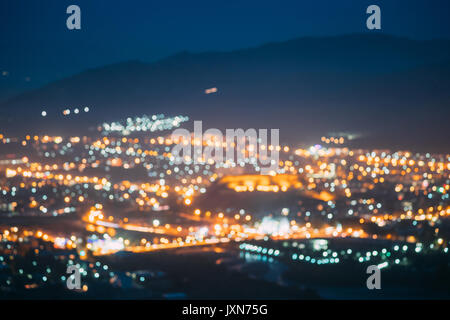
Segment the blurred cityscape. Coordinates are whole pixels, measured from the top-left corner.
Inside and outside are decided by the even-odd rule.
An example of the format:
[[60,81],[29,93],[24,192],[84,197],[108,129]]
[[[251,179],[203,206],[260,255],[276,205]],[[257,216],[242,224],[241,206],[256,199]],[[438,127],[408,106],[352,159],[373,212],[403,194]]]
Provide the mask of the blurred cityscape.
[[[197,161],[185,156],[180,164],[171,153],[172,147],[179,142],[172,139],[171,132],[175,128],[189,124],[193,120],[183,115],[171,117],[158,114],[99,124],[95,130],[81,136],[23,135],[9,136],[7,132],[0,132],[0,298],[135,299],[233,298],[304,299],[331,298],[450,298],[449,250],[450,230],[450,155],[391,150],[356,149],[346,145],[353,135],[324,133],[314,145],[299,147],[302,143],[263,146],[268,150],[280,152],[278,169],[269,175],[261,175],[254,156],[239,162],[216,163],[212,159]],[[367,265],[376,265],[381,269],[383,290],[375,292],[366,289]],[[69,265],[75,265],[81,271],[81,289],[69,290],[66,285]],[[190,145],[230,147],[224,142],[206,136],[201,142],[191,138]],[[88,107],[62,109],[62,116],[90,111]]]

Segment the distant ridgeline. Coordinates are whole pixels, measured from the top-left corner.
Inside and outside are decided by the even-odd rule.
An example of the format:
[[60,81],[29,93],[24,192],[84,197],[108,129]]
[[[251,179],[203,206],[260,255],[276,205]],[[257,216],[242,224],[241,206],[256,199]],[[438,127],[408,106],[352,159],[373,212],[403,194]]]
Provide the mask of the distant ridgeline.
[[[96,130],[98,124],[112,122],[145,114],[186,114],[191,120],[204,120],[205,126],[217,128],[280,128],[280,137],[297,143],[316,141],[329,132],[358,132],[367,139],[361,144],[374,147],[407,148],[419,148],[448,151],[450,140],[447,121],[450,115],[450,40],[421,41],[379,34],[354,34],[343,36],[302,38],[229,52],[181,53],[153,63],[130,61],[89,70],[17,96],[0,105],[2,129],[14,131],[53,131],[56,135],[62,132]],[[69,106],[80,109],[79,113],[65,116],[61,113]],[[85,106],[89,106],[90,112],[81,112]],[[44,109],[47,116],[41,117]]]

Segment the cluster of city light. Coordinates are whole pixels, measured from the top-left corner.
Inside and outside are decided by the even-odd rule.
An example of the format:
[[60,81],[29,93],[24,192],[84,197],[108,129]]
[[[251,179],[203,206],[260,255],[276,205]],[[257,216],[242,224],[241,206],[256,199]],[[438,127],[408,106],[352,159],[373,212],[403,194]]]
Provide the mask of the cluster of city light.
[[[413,248],[407,244],[393,244],[390,250],[385,248],[377,250],[371,250],[364,252],[357,251],[350,249],[342,249],[338,251],[334,251],[328,248],[328,240],[324,239],[312,240],[313,249],[310,253],[306,251],[304,243],[298,251],[290,254],[291,260],[301,262],[321,265],[334,264],[350,259],[361,263],[370,262],[373,260],[378,261],[378,266],[380,269],[388,267],[389,265],[408,264],[407,259],[405,255],[410,248],[416,254],[423,254],[425,249],[423,243],[417,243]],[[239,249],[253,253],[283,258],[285,252],[274,248],[269,248],[250,243],[243,243],[239,245]],[[426,249],[431,250],[440,250],[447,255],[448,251],[448,247],[442,247],[443,240],[438,240],[436,245],[432,244]],[[298,243],[293,243],[294,247],[298,247]],[[321,244],[316,247],[315,242]]]
[[321,139],[321,141],[327,144],[334,144],[338,145],[340,144],[344,144],[345,140],[345,138],[343,137],[328,137],[322,136]]
[[[65,116],[67,116],[71,114],[78,114],[82,111],[86,113],[90,111],[89,107],[85,107],[81,109],[79,108],[75,108],[72,110],[69,108],[63,110],[62,113]],[[46,111],[43,111],[41,115],[44,116],[48,115],[47,114]]]
[[158,114],[149,117],[145,115],[141,117],[127,118],[125,122],[120,122],[102,123],[102,132],[107,133],[117,132],[124,135],[128,135],[134,132],[151,132],[169,130],[179,127],[182,123],[188,121],[189,118],[185,116],[166,117],[162,114]]
[[276,257],[280,255],[280,251],[277,249],[264,247],[251,244],[247,243],[243,243],[239,245],[239,248],[242,250],[258,253],[260,253],[264,255],[274,256]]
[[[89,107],[86,107],[82,108],[75,108],[71,110],[70,108],[64,109],[62,112],[63,116],[68,116],[71,114],[78,114],[82,112],[86,113],[90,111]],[[46,110],[42,110],[41,112],[41,116],[44,117],[45,117],[49,114]]]

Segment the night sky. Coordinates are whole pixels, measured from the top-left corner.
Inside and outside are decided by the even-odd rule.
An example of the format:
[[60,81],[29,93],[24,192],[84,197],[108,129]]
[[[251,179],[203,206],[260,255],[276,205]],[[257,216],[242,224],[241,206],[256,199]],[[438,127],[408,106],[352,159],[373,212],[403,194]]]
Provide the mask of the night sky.
[[[235,0],[151,1],[67,0],[2,0],[0,4],[1,20],[1,31],[0,71],[8,71],[9,80],[24,81],[27,76],[31,85],[38,85],[94,67],[132,59],[151,61],[185,50],[193,51],[228,50],[253,46],[272,41],[281,41],[302,36],[314,36],[333,35],[368,31],[365,27],[366,9],[369,4],[378,4],[382,11],[382,31],[389,34],[405,36],[416,39],[450,38],[450,2],[446,0],[390,0],[386,1],[360,0],[322,1],[278,0]],[[66,28],[66,9],[71,3],[81,6],[82,30],[72,32]]]

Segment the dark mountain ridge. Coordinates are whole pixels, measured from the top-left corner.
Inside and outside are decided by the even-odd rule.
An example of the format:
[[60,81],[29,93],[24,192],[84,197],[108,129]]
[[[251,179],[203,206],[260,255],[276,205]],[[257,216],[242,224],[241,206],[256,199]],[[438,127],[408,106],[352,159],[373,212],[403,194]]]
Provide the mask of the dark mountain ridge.
[[[450,40],[419,41],[379,34],[356,34],[344,36],[297,39],[229,52],[181,53],[153,63],[130,61],[89,70],[15,97],[0,105],[4,130],[35,132],[50,130],[60,134],[83,131],[104,121],[118,120],[129,116],[159,113],[188,115],[192,119],[204,121],[204,128],[281,128],[281,139],[297,143],[309,143],[330,132],[355,132],[363,134],[359,144],[369,143],[368,147],[387,147],[449,151],[448,121],[450,113]],[[91,113],[62,117],[62,109],[89,106]],[[218,93],[206,95],[204,89],[217,86]],[[40,117],[41,110],[46,110],[49,115],[44,118]]]

